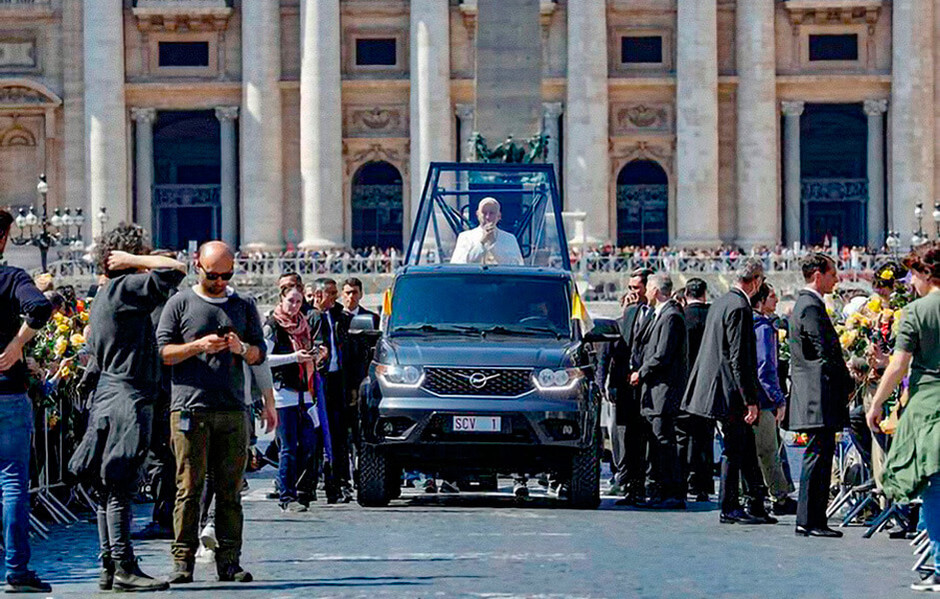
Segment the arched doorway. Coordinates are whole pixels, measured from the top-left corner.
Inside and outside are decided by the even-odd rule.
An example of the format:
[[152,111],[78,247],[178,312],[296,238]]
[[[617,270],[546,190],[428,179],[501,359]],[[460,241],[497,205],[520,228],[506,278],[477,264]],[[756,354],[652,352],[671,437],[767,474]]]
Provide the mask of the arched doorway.
[[801,230],[801,242],[810,245],[822,245],[826,239],[838,238],[839,245],[864,246],[867,242],[867,211],[869,199],[867,173],[867,147],[868,125],[861,104],[807,104],[801,120],[801,197],[802,201]]
[[157,247],[173,249],[186,248],[191,241],[200,244],[205,241],[220,238],[221,220],[221,188],[220,124],[212,111],[160,111],[154,127],[153,239]]
[[637,159],[622,167],[617,179],[617,246],[668,246],[668,176],[662,167],[655,161]]
[[377,247],[402,249],[403,189],[402,175],[396,167],[386,161],[373,161],[364,164],[357,169],[352,179],[352,244],[353,248]]

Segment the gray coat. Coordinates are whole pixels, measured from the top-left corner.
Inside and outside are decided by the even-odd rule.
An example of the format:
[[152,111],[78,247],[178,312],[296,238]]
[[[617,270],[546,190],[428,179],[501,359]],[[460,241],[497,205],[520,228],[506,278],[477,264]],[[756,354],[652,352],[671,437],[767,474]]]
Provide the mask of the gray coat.
[[826,311],[825,304],[812,291],[802,290],[799,295],[790,320],[791,380],[791,396],[788,406],[788,429],[795,431],[809,430],[822,428],[841,429],[847,421],[848,413],[847,400],[853,388],[853,382],[846,366],[836,331]]
[[644,416],[675,415],[678,411],[686,386],[688,374],[688,350],[686,325],[681,307],[673,300],[669,300],[650,326],[646,327],[640,341],[643,347],[641,365],[638,371],[641,385],[641,409]]

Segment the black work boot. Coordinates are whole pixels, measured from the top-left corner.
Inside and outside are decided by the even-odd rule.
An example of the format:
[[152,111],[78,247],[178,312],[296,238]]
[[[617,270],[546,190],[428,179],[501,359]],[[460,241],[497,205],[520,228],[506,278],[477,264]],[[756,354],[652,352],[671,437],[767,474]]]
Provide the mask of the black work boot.
[[99,576],[99,581],[98,585],[100,590],[105,591],[112,590],[115,572],[115,563],[110,556],[102,556],[101,570]]
[[130,559],[132,560],[122,561],[115,570],[113,587],[115,591],[143,592],[152,591],[163,591],[169,589],[169,584],[165,581],[155,579],[141,571],[137,559]]
[[174,561],[174,569],[168,579],[169,584],[173,585],[193,583],[194,562],[178,561]]
[[243,569],[241,567],[238,563],[228,563],[226,564],[218,564],[217,569],[218,581],[223,582],[230,582],[249,583],[253,581],[253,578],[251,574]]

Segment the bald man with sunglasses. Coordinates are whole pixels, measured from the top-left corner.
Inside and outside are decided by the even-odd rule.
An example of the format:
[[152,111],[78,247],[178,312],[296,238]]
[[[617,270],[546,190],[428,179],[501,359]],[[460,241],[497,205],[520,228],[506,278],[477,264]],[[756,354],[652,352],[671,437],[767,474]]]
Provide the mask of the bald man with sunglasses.
[[[178,487],[174,512],[173,572],[168,581],[172,584],[192,583],[195,555],[199,542],[200,503],[207,472],[212,473],[216,502],[215,527],[218,546],[216,553],[217,576],[220,581],[251,582],[252,576],[240,567],[243,519],[239,493],[247,461],[248,423],[245,413],[243,364],[256,365],[265,359],[265,346],[260,315],[253,300],[239,296],[228,284],[233,275],[234,255],[223,242],[213,241],[202,245],[197,256],[198,284],[178,293],[167,302],[157,328],[157,341],[164,363],[171,366],[171,442],[176,459]],[[277,418],[265,411],[268,429],[275,427]]]

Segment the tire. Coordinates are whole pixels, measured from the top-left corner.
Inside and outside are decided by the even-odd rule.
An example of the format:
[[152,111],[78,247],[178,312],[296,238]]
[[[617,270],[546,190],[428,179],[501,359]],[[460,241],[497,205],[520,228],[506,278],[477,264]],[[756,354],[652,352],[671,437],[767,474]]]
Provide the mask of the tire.
[[366,443],[362,443],[360,448],[359,463],[360,482],[357,494],[357,502],[364,507],[386,507],[390,499],[387,487],[388,477],[388,462],[385,456],[373,445]]
[[601,454],[600,431],[596,429],[593,441],[589,447],[580,450],[572,457],[571,478],[569,489],[569,505],[575,509],[596,509],[600,504],[600,458]]

